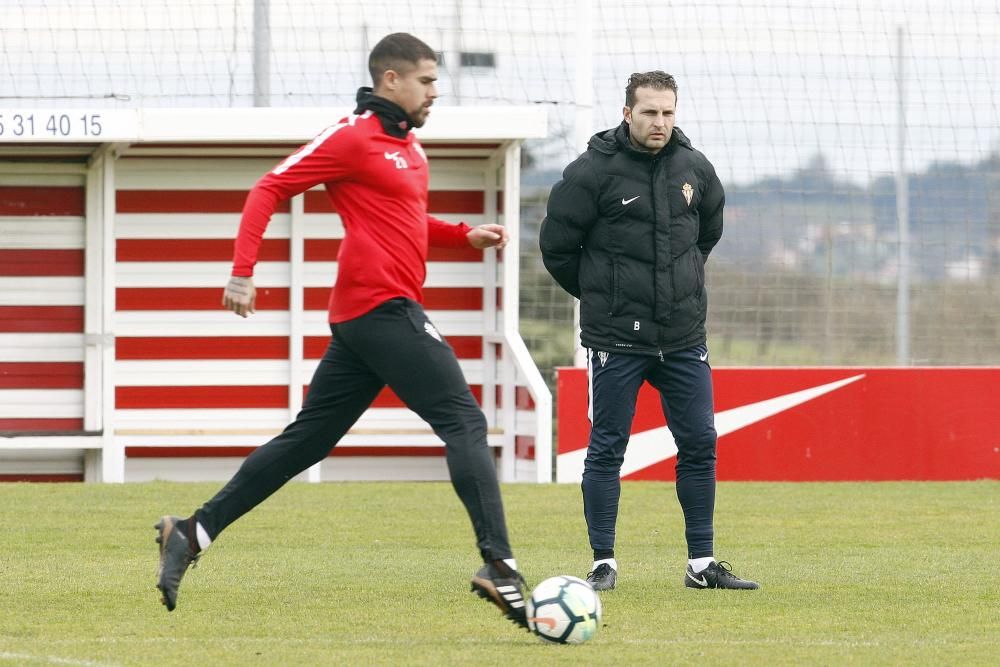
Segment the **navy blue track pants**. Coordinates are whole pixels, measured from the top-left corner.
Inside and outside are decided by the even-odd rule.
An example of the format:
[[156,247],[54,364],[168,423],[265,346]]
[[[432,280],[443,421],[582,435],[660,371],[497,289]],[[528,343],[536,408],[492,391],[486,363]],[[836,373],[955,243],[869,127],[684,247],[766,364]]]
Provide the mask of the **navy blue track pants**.
[[676,468],[676,492],[684,515],[688,557],[695,558],[713,555],[713,521],[716,481],[716,443],[711,372],[707,347],[703,344],[657,357],[589,351],[590,408],[592,428],[583,474],[582,489],[590,542],[595,552],[613,550],[621,489],[620,474],[635,412],[637,396],[643,382],[649,382],[660,394],[663,412],[678,449]]

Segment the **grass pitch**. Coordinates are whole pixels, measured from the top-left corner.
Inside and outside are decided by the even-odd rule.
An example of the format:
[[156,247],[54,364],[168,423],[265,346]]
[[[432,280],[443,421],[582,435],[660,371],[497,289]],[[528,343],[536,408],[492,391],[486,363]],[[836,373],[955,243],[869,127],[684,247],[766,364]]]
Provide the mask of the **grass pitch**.
[[[597,637],[581,646],[547,645],[501,619],[499,612],[468,592],[468,579],[479,564],[469,521],[447,483],[292,483],[228,529],[183,580],[177,611],[167,614],[154,587],[157,556],[153,525],[161,513],[187,514],[217,490],[218,484],[0,485],[0,664],[47,665],[612,665],[997,664],[1000,653],[1000,580],[994,570],[1000,547],[1000,483],[719,484],[716,518],[716,556],[733,562],[736,574],[760,581],[761,591],[694,591],[682,587],[685,558],[682,520],[672,484],[625,483],[618,536],[619,589],[603,594],[604,619]],[[591,562],[577,486],[504,486],[512,543],[529,584],[556,574],[585,575]]]

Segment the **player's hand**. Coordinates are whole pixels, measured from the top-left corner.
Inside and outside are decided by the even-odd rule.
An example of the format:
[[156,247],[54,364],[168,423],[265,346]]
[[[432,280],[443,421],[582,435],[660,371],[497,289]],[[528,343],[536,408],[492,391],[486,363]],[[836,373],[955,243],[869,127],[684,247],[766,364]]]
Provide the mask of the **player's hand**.
[[222,303],[223,307],[245,318],[250,314],[255,312],[256,291],[252,277],[244,277],[232,276],[225,288]]
[[467,233],[467,237],[471,246],[478,249],[482,249],[493,247],[500,249],[506,245],[509,239],[507,232],[504,226],[497,224],[484,224],[473,228]]

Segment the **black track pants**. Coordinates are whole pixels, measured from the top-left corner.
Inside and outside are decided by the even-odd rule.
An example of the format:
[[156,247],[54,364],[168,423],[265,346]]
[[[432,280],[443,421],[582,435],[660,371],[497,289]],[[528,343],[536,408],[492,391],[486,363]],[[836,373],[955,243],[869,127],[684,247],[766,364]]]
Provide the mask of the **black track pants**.
[[685,533],[689,559],[713,555],[713,523],[716,483],[716,449],[711,372],[706,345],[698,346],[656,357],[589,351],[590,401],[592,428],[582,481],[584,508],[591,545],[595,552],[613,550],[621,489],[620,474],[635,412],[637,395],[643,382],[648,382],[659,391],[663,411],[677,447],[676,491],[685,519]]
[[365,411],[386,384],[412,409],[427,422],[446,445],[446,459],[453,487],[467,509],[484,561],[512,557],[493,457],[487,446],[487,422],[465,379],[452,348],[442,340],[419,304],[399,297],[385,303],[361,317],[332,326],[333,338],[315,373],[301,411],[282,433],[249,455],[233,478],[197,512],[197,519],[213,539],[230,524],[260,503],[293,477],[324,458]]

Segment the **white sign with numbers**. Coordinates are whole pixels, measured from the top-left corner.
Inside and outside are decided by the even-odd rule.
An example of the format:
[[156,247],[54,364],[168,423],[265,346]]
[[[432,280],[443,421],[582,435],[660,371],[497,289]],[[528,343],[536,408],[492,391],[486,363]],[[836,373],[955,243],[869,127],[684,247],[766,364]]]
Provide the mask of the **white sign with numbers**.
[[24,109],[0,107],[0,142],[58,142],[77,141],[81,142],[126,140],[135,139],[139,133],[138,113],[134,110],[107,110],[103,109],[87,110]]
[[[160,108],[124,109],[49,109],[0,107],[0,144],[21,143],[53,143],[236,142],[273,141],[302,143],[351,112],[351,108]],[[477,114],[470,114],[466,109],[445,107],[436,110],[432,120],[417,133],[421,140],[455,140],[540,138],[547,135],[546,110],[536,107],[477,108]]]

